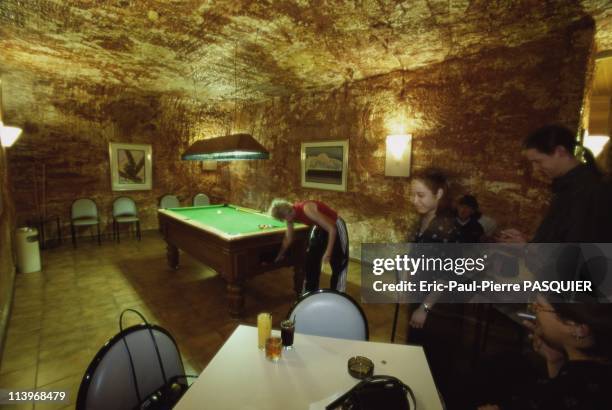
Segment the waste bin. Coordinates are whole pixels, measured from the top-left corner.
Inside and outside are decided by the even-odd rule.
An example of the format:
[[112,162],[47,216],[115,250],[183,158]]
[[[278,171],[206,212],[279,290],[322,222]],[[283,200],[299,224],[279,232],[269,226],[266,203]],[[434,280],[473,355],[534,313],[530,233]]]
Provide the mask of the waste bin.
[[38,233],[37,229],[25,227],[16,229],[17,266],[20,273],[27,273],[39,271],[41,270],[41,263],[38,238]]

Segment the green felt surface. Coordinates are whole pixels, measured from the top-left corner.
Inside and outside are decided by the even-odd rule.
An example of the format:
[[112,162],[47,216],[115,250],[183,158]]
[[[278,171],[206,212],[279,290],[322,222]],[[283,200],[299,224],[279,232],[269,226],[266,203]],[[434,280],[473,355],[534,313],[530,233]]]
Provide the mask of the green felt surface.
[[167,209],[190,220],[196,221],[231,235],[242,234],[256,232],[263,232],[269,229],[260,229],[258,225],[269,225],[273,228],[284,228],[286,224],[267,215],[246,210],[230,205],[226,206],[220,205],[212,205],[200,207],[174,208]]

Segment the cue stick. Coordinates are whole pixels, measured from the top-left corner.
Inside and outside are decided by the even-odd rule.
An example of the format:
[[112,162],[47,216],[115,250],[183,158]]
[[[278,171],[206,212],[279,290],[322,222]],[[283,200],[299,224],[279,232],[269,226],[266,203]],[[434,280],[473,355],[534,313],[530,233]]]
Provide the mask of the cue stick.
[[393,322],[392,329],[391,338],[391,342],[392,344],[395,340],[395,336],[397,325],[398,316],[400,304],[398,303],[395,304],[395,309]]
[[42,183],[41,181],[42,187],[42,214],[44,220],[46,217],[46,166],[44,162],[42,165]]
[[257,211],[247,208],[240,207],[236,206],[235,208],[237,211],[241,211],[246,213],[259,214],[261,213]]
[[37,216],[40,216],[40,209],[38,193],[38,184],[37,179],[36,164],[33,165],[33,170],[34,178],[33,176],[34,184],[34,202],[36,210]]

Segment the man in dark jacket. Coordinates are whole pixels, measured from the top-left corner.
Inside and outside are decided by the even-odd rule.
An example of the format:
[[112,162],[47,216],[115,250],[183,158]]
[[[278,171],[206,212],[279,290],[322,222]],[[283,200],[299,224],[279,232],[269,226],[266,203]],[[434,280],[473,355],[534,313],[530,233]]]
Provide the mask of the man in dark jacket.
[[465,195],[460,198],[457,204],[455,224],[458,234],[458,242],[463,243],[479,243],[485,231],[479,221],[479,219],[482,215],[479,210],[478,202],[475,196],[471,195]]
[[[539,129],[527,137],[524,143],[524,153],[536,172],[540,171],[552,179],[552,199],[548,210],[534,236],[530,242],[549,243],[584,242],[612,242],[612,190],[610,184],[604,181],[592,160],[584,164],[575,157],[574,152],[576,141],[572,132],[563,126],[551,125]],[[499,241],[504,242],[522,243],[527,242],[525,235],[514,228],[502,231]]]

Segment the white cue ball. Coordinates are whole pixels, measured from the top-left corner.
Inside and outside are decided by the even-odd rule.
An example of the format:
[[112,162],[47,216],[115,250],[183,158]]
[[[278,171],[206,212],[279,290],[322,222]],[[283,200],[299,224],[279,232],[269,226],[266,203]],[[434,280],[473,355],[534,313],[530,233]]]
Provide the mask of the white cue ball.
[[223,211],[219,210],[218,209],[217,214],[221,214],[222,212]]

